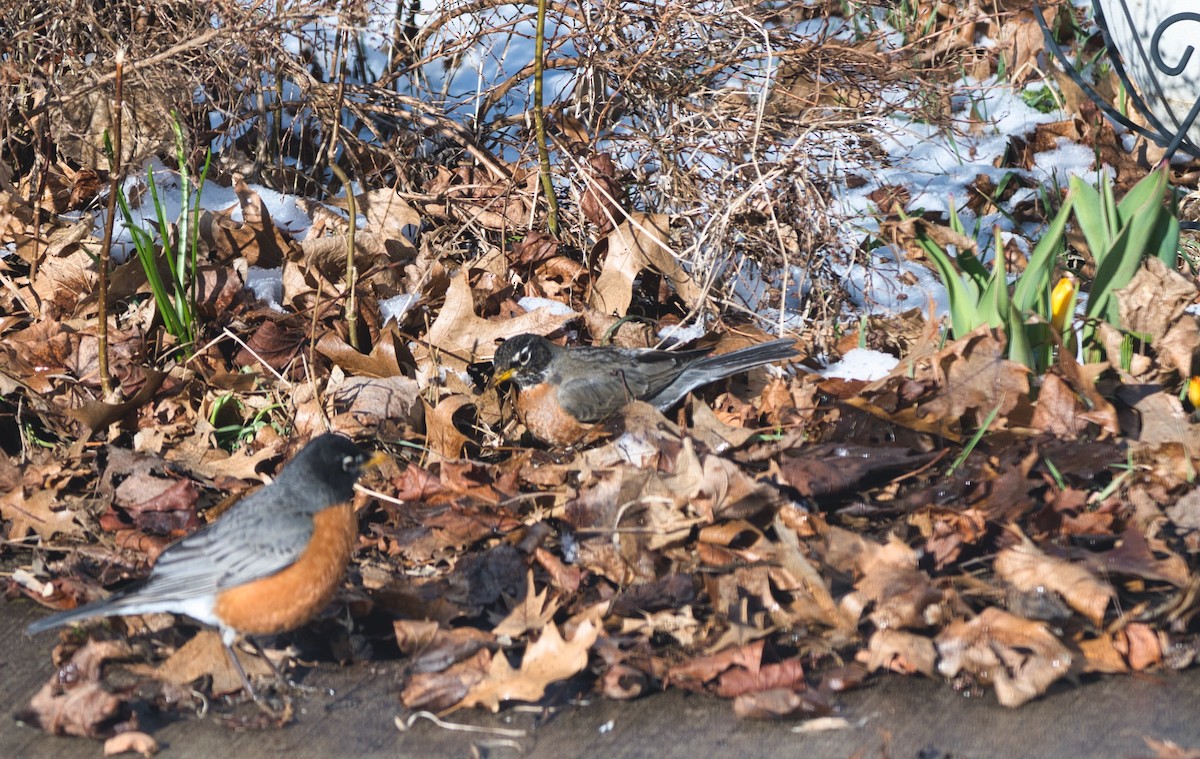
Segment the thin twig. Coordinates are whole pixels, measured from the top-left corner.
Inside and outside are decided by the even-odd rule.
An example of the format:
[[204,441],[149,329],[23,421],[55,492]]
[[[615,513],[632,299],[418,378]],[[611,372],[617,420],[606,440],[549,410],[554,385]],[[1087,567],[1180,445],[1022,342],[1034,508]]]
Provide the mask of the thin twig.
[[425,719],[432,722],[440,728],[451,731],[489,734],[515,738],[526,737],[528,732],[522,729],[511,729],[480,726],[449,722],[441,719],[431,712],[425,711],[418,711],[408,715],[407,720],[397,715],[395,722],[397,729],[406,733],[418,719]]

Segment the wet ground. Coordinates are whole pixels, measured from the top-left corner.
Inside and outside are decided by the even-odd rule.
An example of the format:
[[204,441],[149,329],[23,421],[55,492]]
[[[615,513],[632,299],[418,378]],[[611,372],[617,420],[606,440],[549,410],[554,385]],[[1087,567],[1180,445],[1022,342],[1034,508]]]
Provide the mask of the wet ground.
[[[838,697],[839,713],[852,727],[815,733],[795,733],[798,722],[751,722],[735,718],[728,702],[674,691],[624,703],[598,700],[554,710],[510,709],[496,715],[475,711],[452,714],[448,719],[481,727],[525,731],[523,736],[448,731],[421,720],[405,733],[394,725],[400,710],[394,664],[343,668],[326,664],[308,672],[303,681],[321,691],[297,699],[297,721],[282,730],[232,730],[213,719],[179,719],[155,725],[152,730],[167,757],[207,759],[252,759],[284,755],[308,757],[450,757],[467,756],[567,758],[576,757],[691,759],[701,756],[810,757],[918,757],[928,759],[983,757],[1135,757],[1155,755],[1143,739],[1170,740],[1188,748],[1200,748],[1200,670],[1135,677],[1112,677],[1057,687],[1047,696],[1014,711],[998,706],[991,693],[968,699],[944,684],[915,678],[883,677],[874,686]],[[0,606],[0,635],[6,643],[0,655],[0,757],[100,757],[103,744],[92,740],[52,737],[13,722],[12,716],[52,674],[47,635],[33,641],[23,635],[24,625],[43,613],[24,600]]]

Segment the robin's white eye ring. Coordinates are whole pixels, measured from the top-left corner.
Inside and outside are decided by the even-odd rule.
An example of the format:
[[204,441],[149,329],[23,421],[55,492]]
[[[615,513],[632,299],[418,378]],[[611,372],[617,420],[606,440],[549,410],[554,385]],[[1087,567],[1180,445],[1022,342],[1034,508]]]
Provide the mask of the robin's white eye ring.
[[342,467],[344,471],[351,471],[356,468],[356,456],[345,456],[342,460]]

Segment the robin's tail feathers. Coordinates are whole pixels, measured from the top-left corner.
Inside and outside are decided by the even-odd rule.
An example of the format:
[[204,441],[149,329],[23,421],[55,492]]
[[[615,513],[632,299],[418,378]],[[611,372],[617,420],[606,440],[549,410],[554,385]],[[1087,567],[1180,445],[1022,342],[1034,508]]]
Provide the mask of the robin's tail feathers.
[[69,624],[99,617],[149,613],[159,611],[172,611],[179,605],[174,603],[154,604],[140,600],[132,591],[142,586],[136,586],[132,588],[126,588],[106,598],[68,610],[52,614],[29,625],[26,629],[26,635],[32,635]]
[[700,359],[692,365],[692,369],[699,369],[711,375],[709,382],[766,364],[791,359],[799,355],[793,339],[784,338],[769,342],[751,346],[726,353]]
[[26,629],[26,634],[30,636],[75,622],[81,621],[99,616],[104,616],[104,612],[96,609],[99,604],[90,604],[50,615],[31,624]]
[[694,389],[765,364],[791,359],[798,355],[792,339],[781,339],[701,359],[692,363],[670,384],[646,400],[664,412],[672,407]]

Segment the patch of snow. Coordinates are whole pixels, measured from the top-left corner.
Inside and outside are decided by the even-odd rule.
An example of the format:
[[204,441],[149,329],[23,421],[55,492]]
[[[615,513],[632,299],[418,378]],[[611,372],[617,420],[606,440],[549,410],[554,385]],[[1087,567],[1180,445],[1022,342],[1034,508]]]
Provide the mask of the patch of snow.
[[549,314],[554,315],[570,315],[576,313],[569,305],[556,300],[529,296],[518,299],[518,303],[525,311],[530,312],[541,309],[548,309]]
[[407,312],[419,302],[421,298],[420,293],[404,293],[385,300],[379,301],[379,307],[384,326],[390,321],[394,320],[399,324],[403,319]]
[[657,334],[658,339],[666,344],[685,343],[701,338],[706,334],[707,330],[702,321],[688,325],[680,324],[672,325],[659,330]]
[[868,349],[855,348],[847,352],[840,361],[830,365],[819,372],[823,377],[840,379],[872,381],[880,379],[888,375],[898,363],[898,359],[890,354]]
[[284,310],[280,302],[283,294],[283,274],[281,268],[267,269],[251,266],[247,270],[245,286],[252,291],[257,299],[265,303],[275,311],[283,312]]

